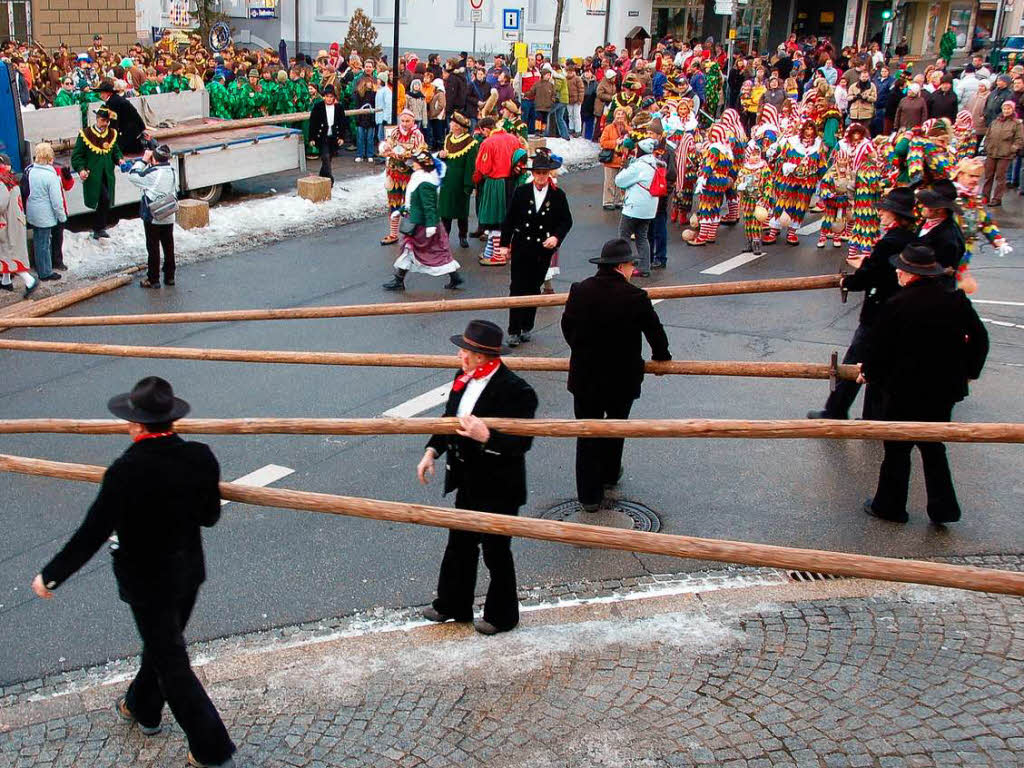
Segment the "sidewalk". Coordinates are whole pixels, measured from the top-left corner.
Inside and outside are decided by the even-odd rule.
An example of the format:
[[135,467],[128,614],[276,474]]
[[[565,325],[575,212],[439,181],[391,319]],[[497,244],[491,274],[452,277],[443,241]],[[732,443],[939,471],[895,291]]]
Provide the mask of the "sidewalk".
[[[527,592],[522,627],[506,635],[484,638],[465,625],[425,625],[414,610],[359,616],[193,647],[193,659],[239,748],[239,766],[567,766],[843,766],[1017,766],[1024,751],[1024,603],[1019,599],[940,589],[850,580],[797,583],[776,570],[733,569],[703,573],[551,587]],[[0,691],[0,766],[184,766],[183,736],[166,710],[163,734],[148,738],[117,720],[110,705],[124,688],[134,662],[117,662],[104,668]],[[992,556],[968,561],[996,568],[1022,569],[1024,557]]]

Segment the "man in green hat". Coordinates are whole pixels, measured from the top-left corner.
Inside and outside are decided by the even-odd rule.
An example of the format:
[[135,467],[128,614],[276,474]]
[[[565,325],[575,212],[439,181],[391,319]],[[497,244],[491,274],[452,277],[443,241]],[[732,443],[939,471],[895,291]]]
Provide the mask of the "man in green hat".
[[116,114],[103,105],[96,113],[96,123],[81,130],[76,140],[71,159],[72,168],[82,180],[84,202],[87,207],[96,211],[92,237],[97,239],[110,237],[106,230],[110,209],[114,204],[115,179],[114,169],[123,156],[117,142],[118,132],[110,123],[116,119]]

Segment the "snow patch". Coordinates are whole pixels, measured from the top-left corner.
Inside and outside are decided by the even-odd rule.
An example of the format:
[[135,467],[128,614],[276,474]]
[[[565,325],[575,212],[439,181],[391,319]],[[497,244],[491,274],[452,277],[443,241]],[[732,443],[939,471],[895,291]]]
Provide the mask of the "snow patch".
[[[201,229],[185,230],[175,227],[175,253],[178,264],[210,259],[354,221],[381,215],[387,213],[383,172],[336,181],[329,202],[313,203],[297,196],[297,191],[260,198],[248,198],[237,203],[211,207],[209,226]],[[145,240],[141,221],[131,218],[109,228],[110,239],[94,240],[88,232],[66,232],[64,242],[65,260],[75,277],[100,277],[131,266],[146,264]],[[562,158],[566,172],[596,165],[599,145],[583,139],[547,139],[547,146]]]

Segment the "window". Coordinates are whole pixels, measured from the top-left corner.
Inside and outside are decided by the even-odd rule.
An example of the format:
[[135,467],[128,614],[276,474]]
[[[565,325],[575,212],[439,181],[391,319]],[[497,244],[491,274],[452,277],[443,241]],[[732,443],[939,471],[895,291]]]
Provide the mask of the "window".
[[[472,22],[471,6],[469,0],[456,0],[456,26],[470,26]],[[494,19],[495,13],[494,8],[496,3],[492,0],[484,0],[481,20],[477,26],[489,27],[493,27],[495,23]]]
[[[553,30],[557,5],[556,0],[529,0],[526,10],[526,29],[548,31]],[[570,1],[566,0],[563,9],[561,30],[564,32],[570,30],[570,15],[569,11]]]
[[342,21],[347,20],[348,15],[347,8],[347,0],[316,0],[316,20],[327,20]]
[[[373,0],[373,21],[388,22],[393,21],[394,13],[394,0]],[[407,20],[407,0],[400,0],[400,15],[403,22]]]

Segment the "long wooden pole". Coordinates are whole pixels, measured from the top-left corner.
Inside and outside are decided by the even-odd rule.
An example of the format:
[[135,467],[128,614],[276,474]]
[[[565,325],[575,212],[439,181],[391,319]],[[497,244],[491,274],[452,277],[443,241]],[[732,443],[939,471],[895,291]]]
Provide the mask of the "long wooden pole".
[[[485,418],[484,422],[491,428],[510,434],[560,438],[592,437],[652,438],[841,439],[982,443],[1024,443],[1024,423],[956,423],[815,420],[649,419],[617,420],[530,419]],[[454,434],[460,425],[455,418],[378,418],[344,419],[320,418],[239,418],[235,419],[182,419],[174,427],[179,433],[201,434],[371,435],[411,435]],[[0,419],[0,434],[44,433],[91,434],[118,434],[127,432],[127,422],[110,419],[85,420],[67,419]]]
[[[159,140],[229,130],[287,123],[301,122],[310,119],[309,111],[231,120],[224,120],[196,125],[186,125],[152,131],[152,136]],[[367,114],[373,114],[379,110],[372,109],[358,109],[344,110],[344,116],[353,116]]]
[[0,332],[11,326],[6,320],[34,318],[58,311],[74,304],[115,289],[129,283],[133,278],[129,275],[119,275],[78,288],[38,300],[24,300],[0,309]]
[[[20,319],[9,324],[17,327],[90,326],[224,322],[259,320],[316,319],[504,309],[516,307],[544,307],[565,305],[568,293],[545,295],[448,300],[312,307],[297,307],[270,309],[221,310],[191,312],[59,317],[55,318]],[[657,287],[646,289],[651,299],[669,299],[825,289],[838,287],[841,274],[805,277]]]
[[[0,339],[0,349],[24,351],[143,358],[287,364],[332,365],[455,369],[459,365],[457,357],[448,355],[322,352],[275,350],[246,350],[116,345],[79,342],[53,342]],[[853,380],[858,376],[857,366],[839,365],[835,372],[827,364],[788,362],[702,361],[647,361],[645,367],[646,372],[656,374],[828,379],[836,372],[838,378]],[[504,359],[510,368],[523,371],[569,371],[569,360],[564,358],[510,357]]]
[[[570,523],[388,501],[291,490],[247,487],[231,483],[220,483],[221,498],[254,505],[408,523],[559,542],[590,547],[775,568],[799,570],[861,578],[959,588],[968,590],[1024,596],[1024,573],[912,560],[908,560],[659,533],[640,532],[576,523]],[[0,471],[100,483],[105,470],[99,466],[58,462],[0,454]]]

